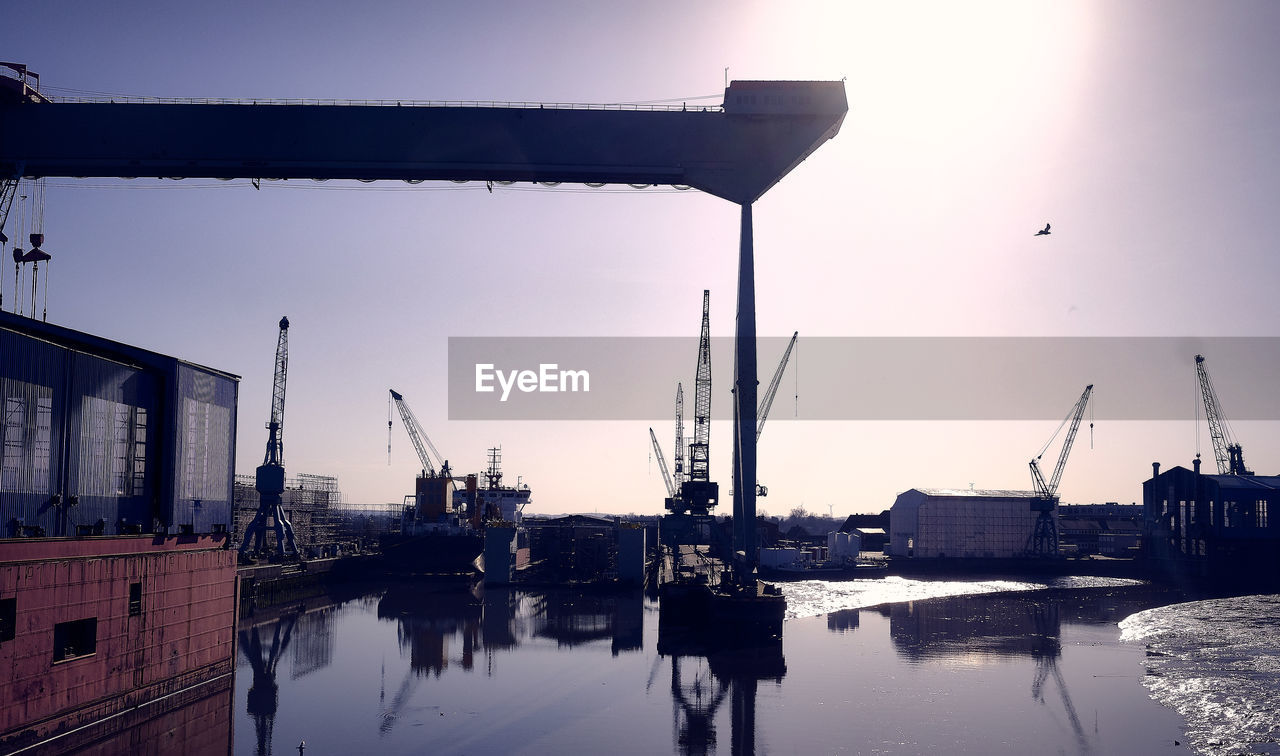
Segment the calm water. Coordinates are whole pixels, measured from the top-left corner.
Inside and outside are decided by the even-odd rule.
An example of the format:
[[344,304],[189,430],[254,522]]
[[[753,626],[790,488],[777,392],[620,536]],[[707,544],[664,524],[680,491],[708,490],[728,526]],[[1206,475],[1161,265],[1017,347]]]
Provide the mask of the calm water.
[[1054,753],[1187,753],[1184,717],[1153,699],[1144,684],[1151,661],[1144,639],[1121,642],[1119,623],[1129,617],[1179,600],[1172,592],[1122,581],[1077,578],[1045,584],[998,581],[945,582],[887,578],[837,583],[814,581],[784,585],[791,605],[781,645],[720,651],[660,629],[658,607],[639,596],[555,591],[502,591],[400,584],[329,606],[315,605],[242,622],[235,692],[234,752],[293,754],[305,739],[307,754],[518,753]]

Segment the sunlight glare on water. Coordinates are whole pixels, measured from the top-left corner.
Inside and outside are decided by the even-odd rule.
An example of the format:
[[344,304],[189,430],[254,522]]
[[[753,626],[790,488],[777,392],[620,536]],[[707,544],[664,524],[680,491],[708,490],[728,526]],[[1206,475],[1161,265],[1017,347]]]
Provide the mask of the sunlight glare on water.
[[1147,644],[1145,685],[1153,698],[1186,717],[1190,742],[1200,753],[1227,754],[1280,754],[1280,645],[1276,639],[1280,624],[1280,595],[1255,595],[1176,604],[1139,612],[1120,622],[1122,641]]
[[874,607],[883,604],[955,596],[1054,589],[1136,586],[1140,581],[1113,578],[1073,577],[1056,578],[1046,582],[1032,582],[991,579],[964,581],[922,580],[894,576],[837,582],[818,580],[791,582],[780,584],[788,603],[786,619],[794,619],[816,616],[847,609]]

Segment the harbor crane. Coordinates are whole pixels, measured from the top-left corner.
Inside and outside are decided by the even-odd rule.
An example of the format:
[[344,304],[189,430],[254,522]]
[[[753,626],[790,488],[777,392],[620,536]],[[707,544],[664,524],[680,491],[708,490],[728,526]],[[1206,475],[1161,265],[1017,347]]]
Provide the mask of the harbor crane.
[[675,408],[675,434],[674,457],[674,470],[673,481],[678,492],[685,479],[684,461],[685,457],[685,444],[683,418],[683,394],[682,383],[678,383]]
[[[798,337],[798,331],[796,331],[790,340],[762,400],[758,413],[758,421],[756,433],[757,443],[762,433],[764,426],[794,346]],[[756,486],[756,496],[768,496],[768,488],[757,481]]]
[[[718,484],[710,480],[709,467],[709,443],[711,404],[711,371],[709,315],[709,291],[704,289],[701,326],[695,384],[694,427],[693,441],[689,446],[689,467],[687,480],[682,481],[679,491],[679,498],[668,499],[667,506],[674,511],[685,511],[705,515],[718,503]],[[683,408],[682,388],[678,394],[679,405]],[[682,420],[678,432],[682,433]]]
[[675,484],[670,473],[664,456],[652,427],[649,430],[655,456],[657,459],[669,497],[673,499],[677,497],[679,490]]
[[798,338],[798,331],[796,331],[790,340],[760,404],[759,415],[756,434],[757,442],[760,437],[789,359]]
[[[1242,446],[1234,440],[1205,366],[1205,358],[1197,353],[1195,360],[1197,372],[1216,460],[1219,475],[1253,475],[1253,472],[1247,469],[1243,460]],[[1200,456],[1197,449],[1197,458]]]
[[279,321],[279,333],[276,354],[270,419],[267,424],[268,434],[264,463],[256,470],[256,489],[259,494],[259,508],[253,520],[246,530],[240,549],[241,556],[246,556],[251,542],[255,543],[255,551],[263,551],[268,518],[273,518],[277,540],[277,553],[282,559],[290,554],[299,556],[293,528],[282,507],[282,494],[284,490],[283,445],[283,424],[288,353],[288,334],[289,322],[286,316]]
[[[422,464],[422,477],[435,477],[436,469],[428,452],[433,455],[440,470],[440,475],[449,475],[449,463],[442,457],[425,432],[401,394],[391,388],[390,394],[399,412],[406,430]],[[391,422],[389,417],[388,422],[389,427]]]
[[[1031,505],[1039,514],[1034,529],[1030,551],[1036,556],[1056,555],[1058,550],[1058,533],[1052,514],[1058,503],[1057,489],[1082,418],[1091,396],[1093,385],[1089,384],[1085,389],[1078,401],[1037,455],[1029,463],[1035,495]],[[1064,426],[1068,426],[1068,431],[1050,478],[1047,483],[1039,466],[1042,456]]]

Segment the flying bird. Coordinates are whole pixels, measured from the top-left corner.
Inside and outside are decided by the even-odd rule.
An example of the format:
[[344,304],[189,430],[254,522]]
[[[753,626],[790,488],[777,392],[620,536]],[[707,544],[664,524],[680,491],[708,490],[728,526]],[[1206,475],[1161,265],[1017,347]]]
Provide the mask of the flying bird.
[[1048,235],[1051,233],[1050,228],[1050,224],[1046,222],[1046,226],[1035,234],[1037,236],[1044,235]]

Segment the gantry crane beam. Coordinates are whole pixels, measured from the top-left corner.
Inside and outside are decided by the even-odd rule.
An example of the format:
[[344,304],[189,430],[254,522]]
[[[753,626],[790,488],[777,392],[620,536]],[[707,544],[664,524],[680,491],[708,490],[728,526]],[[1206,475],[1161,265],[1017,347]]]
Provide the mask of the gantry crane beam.
[[1253,475],[1252,471],[1247,469],[1243,460],[1242,446],[1234,440],[1205,365],[1205,358],[1197,353],[1195,360],[1197,372],[1216,460],[1218,474]]
[[723,108],[519,103],[432,104],[390,103],[376,105],[243,102],[47,102],[21,95],[17,83],[0,89],[0,176],[508,181],[686,185],[742,205],[754,201],[839,130],[848,107],[843,82],[734,81],[726,88]]

